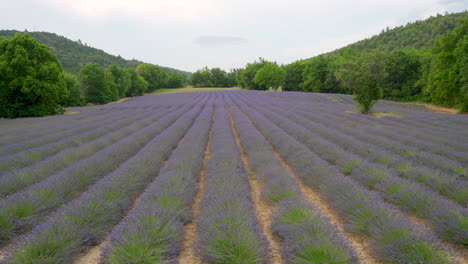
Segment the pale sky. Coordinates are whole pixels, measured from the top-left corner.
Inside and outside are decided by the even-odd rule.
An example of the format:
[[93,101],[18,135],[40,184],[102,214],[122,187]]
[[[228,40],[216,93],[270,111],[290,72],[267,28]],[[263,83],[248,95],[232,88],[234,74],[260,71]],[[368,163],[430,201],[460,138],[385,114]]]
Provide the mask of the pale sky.
[[0,0],[0,29],[9,29],[52,32],[103,50],[111,54],[192,72],[204,66],[222,68],[226,70],[242,67],[260,57],[283,64],[315,56],[377,34],[384,28],[397,26],[427,18],[432,15],[464,11],[468,9],[468,0],[328,0],[324,1],[306,0],[124,0]]

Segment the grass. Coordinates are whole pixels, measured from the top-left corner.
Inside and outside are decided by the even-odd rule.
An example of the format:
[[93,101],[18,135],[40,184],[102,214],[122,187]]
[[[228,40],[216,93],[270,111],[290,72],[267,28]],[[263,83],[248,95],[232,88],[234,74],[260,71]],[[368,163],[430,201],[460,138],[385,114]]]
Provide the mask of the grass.
[[192,92],[211,91],[217,91],[236,90],[240,90],[241,88],[236,87],[232,88],[212,87],[209,88],[205,87],[196,88],[192,87],[185,87],[183,88],[167,88],[159,89],[153,92],[145,94],[146,95],[160,94],[175,93]]

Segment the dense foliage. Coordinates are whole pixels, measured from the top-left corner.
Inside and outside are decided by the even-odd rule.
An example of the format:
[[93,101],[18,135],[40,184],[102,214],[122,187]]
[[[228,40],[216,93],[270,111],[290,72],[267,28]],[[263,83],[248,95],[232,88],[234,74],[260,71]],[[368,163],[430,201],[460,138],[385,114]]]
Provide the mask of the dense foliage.
[[424,91],[431,99],[432,101],[443,105],[460,107],[461,111],[468,112],[468,17],[456,29],[445,36],[438,39],[432,51],[432,59],[429,70],[427,86]]
[[148,92],[151,92],[156,90],[157,89],[165,87],[166,85],[168,75],[160,66],[145,63],[137,66],[136,71],[136,72],[148,82]]
[[80,83],[77,77],[74,75],[70,73],[65,73],[64,76],[66,87],[69,93],[69,96],[62,101],[61,104],[66,107],[73,106],[80,106],[84,105],[85,100],[84,95],[81,89]]
[[[52,51],[58,54],[61,62],[66,65],[73,64],[71,68],[67,66],[71,73],[67,72],[64,73],[61,65],[55,56],[46,46],[41,44],[28,34],[17,34],[11,38],[1,38],[0,43],[0,73],[1,90],[0,97],[0,117],[10,117],[41,116],[59,113],[63,112],[63,107],[80,106],[87,104],[103,104],[118,100],[125,97],[140,96],[160,88],[176,88],[183,87],[186,83],[186,72],[179,71],[150,64],[145,64],[134,61],[129,62],[107,54],[102,51],[65,39],[54,34],[33,32],[32,35],[51,46]],[[0,31],[0,35],[9,36],[17,31]],[[76,75],[75,67],[79,69]],[[106,68],[112,61],[113,64]],[[91,58],[101,58],[96,60]]]
[[366,114],[370,112],[371,108],[376,101],[377,100],[382,98],[382,94],[381,81],[386,78],[385,63],[382,54],[378,53],[371,53],[369,54],[363,54],[359,57],[353,57],[349,58],[343,57],[335,73],[338,80],[346,87],[353,91],[354,97],[359,104],[360,112]]
[[286,71],[275,63],[270,62],[266,62],[263,67],[256,72],[254,79],[254,83],[255,83],[260,86],[277,89],[278,87],[283,86],[284,82],[286,78]]
[[64,78],[63,69],[54,54],[44,45],[40,44],[28,34],[18,34],[9,39],[0,38],[0,117],[5,117],[9,118],[33,116],[42,116],[60,113],[64,109],[58,104],[69,95]]
[[227,72],[219,68],[214,68],[210,69],[207,66],[193,73],[190,77],[189,83],[195,87],[233,87],[237,85],[236,78],[236,72],[234,71]]
[[[354,86],[350,86],[349,77],[345,83],[343,70],[354,65],[372,65],[370,58],[377,55],[381,63],[380,68],[381,73],[375,85],[377,94],[371,98],[378,99],[381,90],[382,98],[403,101],[418,101],[432,103],[443,106],[459,108],[461,112],[468,112],[468,81],[467,38],[468,12],[440,15],[392,29],[383,30],[380,34],[369,39],[363,40],[332,52],[282,66],[286,72],[284,90],[291,91],[356,94],[356,88],[363,83],[363,79]],[[260,61],[247,64],[245,68],[237,70],[237,78],[239,87],[254,90],[265,90],[270,88],[254,81],[257,72],[268,62],[261,58]],[[360,72],[361,77],[375,76],[373,68],[357,67],[354,72]],[[364,98],[356,97],[362,103]],[[370,101],[366,100],[367,107],[370,106]]]

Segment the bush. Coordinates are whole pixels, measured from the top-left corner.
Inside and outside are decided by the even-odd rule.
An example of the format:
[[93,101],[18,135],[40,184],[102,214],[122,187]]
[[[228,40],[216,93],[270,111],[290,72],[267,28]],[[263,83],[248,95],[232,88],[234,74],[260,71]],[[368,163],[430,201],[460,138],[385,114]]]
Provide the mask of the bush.
[[0,117],[11,118],[33,116],[43,116],[52,114],[63,113],[63,108],[58,104],[68,96],[62,67],[53,53],[44,45],[40,44],[28,34],[17,34],[10,39],[0,38]]

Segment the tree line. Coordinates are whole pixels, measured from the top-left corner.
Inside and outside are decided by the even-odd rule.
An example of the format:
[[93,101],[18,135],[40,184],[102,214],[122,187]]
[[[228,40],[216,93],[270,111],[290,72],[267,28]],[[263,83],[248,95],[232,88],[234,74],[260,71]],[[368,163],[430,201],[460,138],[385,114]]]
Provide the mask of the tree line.
[[269,62],[263,59],[247,64],[245,68],[235,70],[237,85],[245,89],[264,90],[281,86],[287,91],[354,94],[356,100],[360,103],[362,112],[369,112],[376,99],[385,99],[403,101],[415,101],[431,103],[443,106],[457,108],[462,112],[468,112],[468,19],[465,12],[464,18],[457,20],[457,26],[446,34],[434,39],[432,48],[401,48],[363,49],[363,42],[358,45],[354,44],[336,51],[306,60],[302,60],[286,65],[279,66],[273,62]]
[[81,67],[79,74],[75,74],[64,72],[61,64],[47,46],[40,44],[27,33],[23,34],[18,33],[10,38],[0,38],[0,117],[9,118],[33,116],[42,116],[63,113],[64,107],[81,106],[88,104],[105,104],[126,97],[140,96],[147,92],[152,92],[160,88],[176,88],[185,86],[186,77],[175,71],[166,71],[161,66],[143,63],[134,68],[124,68],[114,65],[105,68],[95,63],[89,63]]

